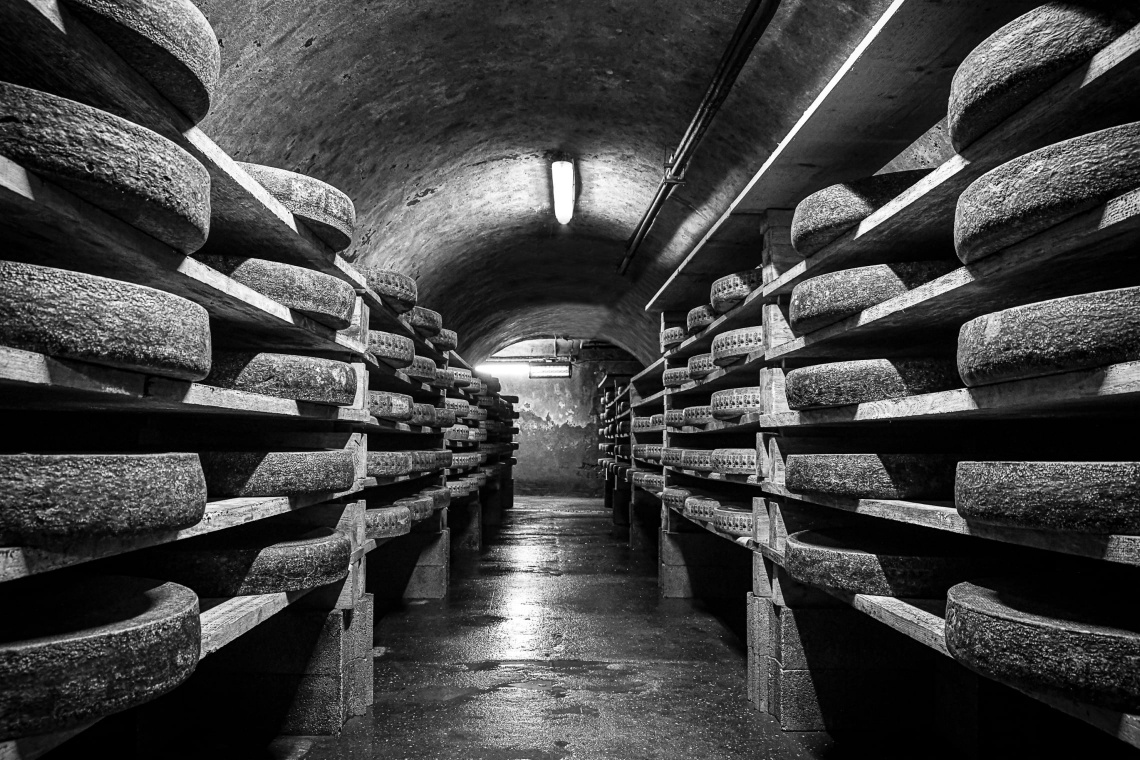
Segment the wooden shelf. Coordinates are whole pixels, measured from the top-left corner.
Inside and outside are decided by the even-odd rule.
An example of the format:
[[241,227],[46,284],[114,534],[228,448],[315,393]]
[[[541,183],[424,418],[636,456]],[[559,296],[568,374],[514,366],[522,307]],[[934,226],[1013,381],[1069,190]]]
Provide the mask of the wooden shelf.
[[1140,390],[1140,361],[1136,361],[1048,376],[881,401],[828,409],[784,412],[766,415],[749,414],[741,419],[741,424],[756,424],[763,429],[784,429],[814,427],[838,427],[862,424],[913,421],[1030,418],[1063,418],[1071,415],[1110,414],[1116,416],[1136,413]]
[[757,372],[763,367],[769,365],[763,350],[750,353],[740,361],[730,366],[719,368],[703,378],[668,390],[669,395],[676,398],[691,396],[705,397],[718,390],[744,386],[755,386],[759,381],[757,376],[750,380],[743,376],[750,372]]
[[387,420],[370,417],[368,422],[364,424],[358,429],[362,432],[378,436],[395,435],[425,435],[438,436],[442,435],[442,430],[423,426],[412,426],[407,423]]
[[662,376],[665,366],[665,357],[661,357],[630,379],[630,387],[642,397],[663,389]]
[[685,426],[679,429],[671,429],[671,435],[692,436],[705,436],[710,435],[721,436],[739,433],[755,433],[763,429],[755,418],[759,415],[749,415],[754,419],[734,423],[718,420],[713,420],[702,429],[695,426]]
[[721,315],[701,331],[687,338],[684,342],[665,352],[664,356],[669,359],[686,359],[695,355],[710,352],[713,340],[719,335],[730,330],[759,325],[762,320],[762,306],[769,301],[764,299],[760,289],[754,291],[742,302],[733,309]]
[[5,239],[5,257],[40,265],[70,269],[143,285],[182,296],[203,306],[212,318],[229,329],[213,331],[216,345],[256,348],[262,350],[292,350],[364,356],[367,346],[344,331],[338,332],[239,283],[195,259],[183,255],[73,195],[41,179],[9,159],[0,156],[0,231]]
[[[41,3],[34,0],[14,0],[0,6],[0,23],[21,30],[20,54],[37,79],[27,85],[113,111],[172,140],[199,161],[211,175],[211,235],[202,253],[230,253],[237,251],[307,267],[343,279],[360,292],[368,287],[362,275],[331,249],[246,172],[83,23],[58,3]],[[67,50],[69,55],[59,55],[58,50]]]
[[1008,543],[1098,559],[1121,564],[1140,565],[1140,536],[1087,534],[1071,531],[1049,531],[1011,528],[969,522],[958,514],[952,503],[872,499],[859,499],[836,497],[823,494],[803,494],[791,492],[782,484],[765,481],[761,487],[764,492],[772,495],[838,510],[877,517],[918,526]]
[[754,551],[760,546],[760,542],[752,538],[733,535],[716,529],[712,522],[707,522],[694,520],[683,514],[683,511],[670,507],[670,510],[676,513],[688,522],[701,528],[738,546]]
[[32,352],[0,346],[0,406],[7,408],[67,410],[108,410],[138,412],[164,412],[237,416],[260,416],[364,424],[373,419],[367,410],[310,403],[152,376],[69,360],[55,358]]
[[795,361],[826,358],[836,360],[871,356],[920,355],[955,345],[959,327],[972,318],[1004,309],[1076,293],[1133,285],[1140,282],[1140,254],[1136,242],[1140,237],[1140,190],[1134,190],[996,254],[957,270],[853,316],[772,348],[765,356],[770,361]]
[[757,266],[759,215],[768,209],[791,209],[808,194],[837,182],[875,173],[945,115],[952,77],[959,63],[994,30],[1039,4],[1035,1],[963,4],[924,0],[902,0],[891,4],[709,232],[703,237],[647,305],[646,310],[687,309],[707,301],[709,284],[719,276]]
[[[757,489],[761,488],[761,483],[758,476],[734,475],[729,475],[713,472],[703,472],[668,466],[663,468],[667,472],[707,483],[710,488],[714,489],[718,486],[725,485]],[[747,478],[753,478],[752,482]]]
[[342,492],[328,492],[288,497],[251,497],[219,500],[208,503],[203,518],[198,524],[179,531],[138,537],[120,538],[87,538],[65,547],[54,549],[31,547],[0,547],[0,582],[14,580],[128,552],[194,537],[350,496],[363,490],[368,481],[362,481],[353,488]]
[[[852,593],[823,588],[829,594],[912,639],[946,656],[951,657],[945,642],[945,600],[938,599],[928,600],[908,599]],[[1081,720],[1134,747],[1140,747],[1140,715],[1127,714],[1021,689],[1011,685],[1014,689],[1059,711]],[[783,567],[784,555],[765,545],[758,547],[763,557]]]
[[664,408],[664,399],[668,391],[663,389],[631,405],[631,409],[643,409]]
[[[964,155],[954,155],[940,167],[825,248],[792,267],[763,288],[764,298],[787,294],[804,279],[838,270],[891,260],[914,260],[917,251],[931,256],[953,252],[951,243],[957,199],[964,189],[983,174],[1014,157],[1067,138],[1124,120],[1124,115],[1114,112],[1127,107],[1135,108],[1135,93],[1140,87],[1140,25],[1095,55],[1087,65],[1079,68],[969,147]],[[1120,118],[1100,125],[1096,118],[1107,110]]]
[[310,591],[285,592],[237,597],[223,599],[201,599],[200,604],[203,609],[200,616],[202,637],[201,641],[200,660],[213,653],[284,609]]
[[392,368],[383,362],[378,362],[378,366],[369,370],[369,390],[384,391],[409,395],[416,401],[433,403],[439,400],[442,394],[436,389],[425,383],[410,377],[403,372]]
[[614,407],[619,403],[628,397],[633,386],[628,384],[621,389],[621,390],[612,401],[604,405],[603,410],[607,411]]

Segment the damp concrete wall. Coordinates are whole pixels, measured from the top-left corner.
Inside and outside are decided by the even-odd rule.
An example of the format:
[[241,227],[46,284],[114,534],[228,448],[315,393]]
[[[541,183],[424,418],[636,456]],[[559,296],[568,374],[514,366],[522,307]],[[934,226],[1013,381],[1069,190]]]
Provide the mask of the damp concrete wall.
[[516,409],[520,412],[518,442],[518,464],[514,467],[515,491],[519,494],[537,495],[552,494],[556,495],[603,496],[604,480],[597,460],[602,454],[598,451],[599,406],[598,399],[602,392],[596,388],[602,377],[613,364],[606,362],[582,362],[574,366],[574,376],[568,379],[532,379],[513,377],[502,377],[503,393],[517,395],[519,399]]

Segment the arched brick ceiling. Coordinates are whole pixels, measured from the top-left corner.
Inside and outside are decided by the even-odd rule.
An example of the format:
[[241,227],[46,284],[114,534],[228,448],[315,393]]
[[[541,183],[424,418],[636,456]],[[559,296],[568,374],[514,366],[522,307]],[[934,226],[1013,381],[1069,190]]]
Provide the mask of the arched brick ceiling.
[[[656,190],[665,153],[673,148],[690,119],[747,0],[569,0],[562,3],[513,0],[197,0],[223,45],[222,80],[204,130],[237,158],[302,172],[330,182],[353,197],[360,230],[347,258],[395,269],[417,277],[422,303],[443,313],[445,325],[459,331],[462,353],[475,362],[520,339],[555,333],[610,341],[649,363],[657,353],[657,317],[642,307],[693,243],[724,210],[872,23],[887,0],[785,0],[689,168],[688,184],[676,192],[626,277],[615,274],[627,238]],[[564,228],[552,218],[548,162],[553,150],[576,156],[582,186],[573,222]]]

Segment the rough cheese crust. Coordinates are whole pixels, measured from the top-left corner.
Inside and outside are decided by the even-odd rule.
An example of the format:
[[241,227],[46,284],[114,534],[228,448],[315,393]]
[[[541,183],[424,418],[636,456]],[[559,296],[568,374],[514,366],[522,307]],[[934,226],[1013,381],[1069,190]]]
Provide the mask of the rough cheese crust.
[[210,222],[210,177],[205,167],[183,149],[155,132],[114,115],[71,100],[0,81],[0,154],[130,225],[186,255],[198,250],[207,238]]
[[326,183],[308,176],[285,170],[257,164],[238,162],[241,167],[292,213],[304,221],[314,234],[335,251],[342,251],[350,246],[356,222],[355,206],[346,194]]
[[211,366],[211,336],[208,312],[199,305],[178,296],[147,287],[96,276],[28,264],[0,261],[0,344],[52,356],[195,382],[208,376]]
[[206,18],[190,0],[70,0],[69,5],[76,15],[165,97],[196,124],[207,115],[219,75],[221,55],[218,40]]

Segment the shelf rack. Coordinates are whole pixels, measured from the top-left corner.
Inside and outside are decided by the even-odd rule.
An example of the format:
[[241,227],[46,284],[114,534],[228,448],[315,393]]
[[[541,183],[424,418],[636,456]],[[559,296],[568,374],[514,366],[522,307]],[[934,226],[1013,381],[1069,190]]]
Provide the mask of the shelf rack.
[[[926,433],[940,441],[969,440],[970,431],[1010,424],[1020,429],[1054,423],[1065,430],[1102,423],[1128,425],[1139,416],[1140,362],[1128,362],[1034,378],[827,409],[790,411],[783,390],[784,371],[817,363],[858,359],[953,355],[960,326],[972,318],[1008,308],[1074,294],[1140,284],[1140,189],[1128,192],[979,261],[961,267],[954,254],[953,232],[957,198],[974,180],[1016,156],[1081,134],[1140,119],[1140,25],[1128,31],[958,155],[947,145],[945,120],[951,77],[964,57],[999,27],[1040,4],[1036,2],[962,5],[921,0],[897,0],[891,4],[730,206],[693,248],[645,308],[662,314],[662,329],[680,324],[687,309],[708,303],[710,283],[727,273],[760,269],[763,284],[732,309],[664,353],[652,372],[655,376],[709,350],[716,337],[734,329],[763,325],[764,346],[737,364],[671,390],[646,389],[634,407],[641,413],[704,404],[713,391],[736,386],[761,386],[762,411],[697,427],[668,428],[663,435],[666,446],[709,450],[730,441],[737,447],[754,435],[760,467],[755,483],[730,485],[757,492],[756,502],[804,506],[826,524],[848,513],[1125,566],[1140,562],[1140,537],[999,528],[965,521],[950,502],[853,499],[791,492],[785,487],[779,450],[769,457],[768,443],[802,441],[808,451],[829,441],[875,440]],[[804,334],[793,333],[788,320],[789,297],[796,286],[811,277],[863,265],[926,259],[947,261],[949,273],[852,316]],[[923,162],[933,171],[820,251],[806,258],[794,252],[788,233],[793,208],[808,194],[850,178],[914,168]],[[945,655],[941,603],[847,594],[845,602]],[[1140,718],[1029,694],[1139,747]],[[662,466],[665,483],[719,494],[729,485],[711,474]],[[773,539],[750,547],[768,564],[784,565]]]

